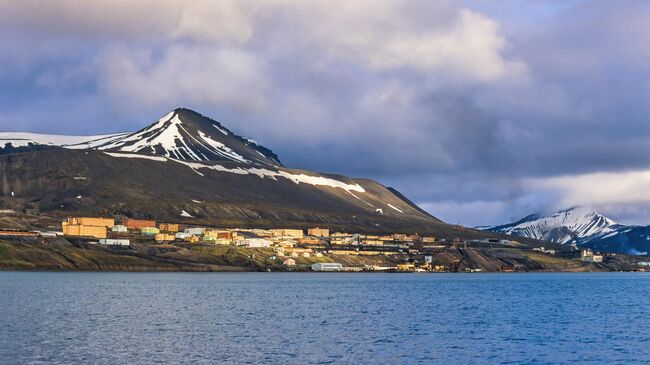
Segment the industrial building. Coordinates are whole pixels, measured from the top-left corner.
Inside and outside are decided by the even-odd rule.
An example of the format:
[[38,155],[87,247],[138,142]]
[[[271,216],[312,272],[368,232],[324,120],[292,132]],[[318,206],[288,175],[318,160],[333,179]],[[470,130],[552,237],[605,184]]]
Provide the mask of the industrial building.
[[344,269],[343,268],[342,264],[338,263],[316,263],[311,265],[311,270],[314,271],[333,272],[337,271],[341,271]]

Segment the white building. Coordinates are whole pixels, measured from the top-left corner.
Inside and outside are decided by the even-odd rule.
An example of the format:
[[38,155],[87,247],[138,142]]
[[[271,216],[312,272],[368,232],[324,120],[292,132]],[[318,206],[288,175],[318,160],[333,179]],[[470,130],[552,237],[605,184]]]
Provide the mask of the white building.
[[188,228],[184,230],[184,232],[190,234],[190,235],[201,236],[205,234],[206,228]]
[[175,238],[179,240],[183,240],[187,239],[192,236],[193,236],[192,234],[185,232],[179,232],[175,234]]
[[289,258],[289,259],[284,260],[283,264],[286,266],[294,266],[296,265],[296,261],[293,259]]
[[326,271],[330,272],[335,271],[341,271],[343,270],[343,266],[339,263],[314,263],[316,264],[312,264],[311,269],[313,271]]
[[103,245],[123,246],[130,246],[130,240],[126,239],[100,239],[99,243]]
[[128,228],[126,226],[122,225],[116,225],[111,228],[112,232],[124,233],[128,232]]
[[238,245],[246,247],[255,248],[264,248],[269,247],[271,246],[271,242],[269,240],[261,238],[247,238],[242,240],[238,241]]

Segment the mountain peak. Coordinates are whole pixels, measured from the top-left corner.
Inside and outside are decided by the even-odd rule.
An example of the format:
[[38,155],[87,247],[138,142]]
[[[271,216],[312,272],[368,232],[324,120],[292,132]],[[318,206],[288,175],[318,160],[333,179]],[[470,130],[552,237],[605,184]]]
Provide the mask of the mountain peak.
[[134,133],[124,135],[95,147],[97,149],[118,152],[129,152],[164,156],[180,160],[199,161],[225,161],[252,164],[282,166],[277,156],[271,150],[260,145],[256,142],[239,136],[230,131],[219,122],[187,108],[176,108],[149,126]]
[[587,207],[571,207],[546,216],[538,214],[530,215],[514,223],[488,228],[491,231],[533,238],[561,243],[575,242],[579,238],[608,233],[612,231],[612,227],[619,224],[615,221]]

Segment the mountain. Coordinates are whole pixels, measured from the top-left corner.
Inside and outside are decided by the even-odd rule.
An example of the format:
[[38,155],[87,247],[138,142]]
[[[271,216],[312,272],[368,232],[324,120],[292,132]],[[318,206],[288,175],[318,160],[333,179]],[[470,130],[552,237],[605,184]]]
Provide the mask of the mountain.
[[590,248],[600,251],[633,254],[646,254],[650,249],[650,226],[629,226],[621,224],[599,213],[584,207],[577,207],[560,211],[549,216],[545,216],[538,214],[533,214],[511,224],[482,228],[489,231],[553,242],[563,244],[571,244],[581,248]]
[[276,166],[282,166],[277,156],[270,150],[260,145],[256,141],[237,136],[218,122],[188,109],[180,108],[170,112],[153,124],[137,132],[84,137],[36,134],[28,133],[0,133],[0,148],[10,144],[13,148],[40,145],[58,146],[70,149],[93,149],[117,152],[130,152],[169,157],[180,160],[199,161],[231,161],[252,164],[262,164]]
[[187,109],[176,109],[149,126],[133,133],[85,137],[43,135],[19,133],[1,133],[0,138],[6,143],[0,149],[1,209],[36,209],[54,216],[73,214],[125,215],[137,218],[153,218],[158,220],[217,226],[300,227],[327,226],[334,230],[358,232],[417,232],[437,235],[442,238],[486,238],[500,235],[448,225],[421,209],[397,191],[371,180],[286,168],[271,150],[251,140],[236,135],[218,122]]

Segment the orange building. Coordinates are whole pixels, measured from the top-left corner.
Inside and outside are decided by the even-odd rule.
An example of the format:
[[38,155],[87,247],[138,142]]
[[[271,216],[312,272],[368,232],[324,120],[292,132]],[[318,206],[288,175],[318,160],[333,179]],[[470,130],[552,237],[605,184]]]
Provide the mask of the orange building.
[[162,222],[159,226],[160,231],[163,232],[175,233],[180,231],[180,229],[179,224],[163,223]]
[[155,237],[155,241],[159,243],[166,242],[170,242],[175,241],[176,237],[173,235],[167,234],[161,233],[163,234],[156,234]]
[[156,221],[154,220],[141,220],[128,218],[124,218],[123,220],[122,218],[122,224],[126,226],[129,229],[140,229],[148,227],[156,227]]

